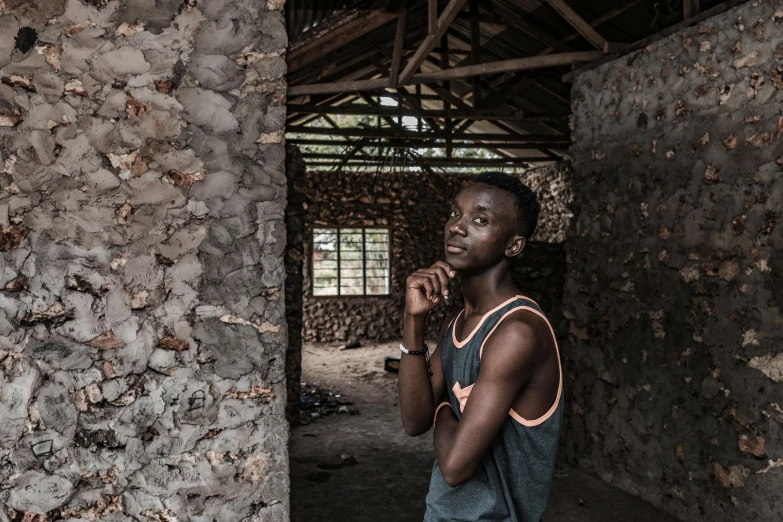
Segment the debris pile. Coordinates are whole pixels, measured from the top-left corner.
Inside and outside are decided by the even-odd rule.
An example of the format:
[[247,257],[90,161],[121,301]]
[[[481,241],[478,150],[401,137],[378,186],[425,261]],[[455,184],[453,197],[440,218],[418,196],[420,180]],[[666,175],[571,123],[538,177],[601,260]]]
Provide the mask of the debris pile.
[[320,388],[314,384],[308,384],[302,381],[301,385],[300,408],[300,419],[301,425],[306,425],[317,419],[335,414],[341,414],[360,415],[358,408],[354,407],[353,403],[342,398],[340,393],[324,388]]

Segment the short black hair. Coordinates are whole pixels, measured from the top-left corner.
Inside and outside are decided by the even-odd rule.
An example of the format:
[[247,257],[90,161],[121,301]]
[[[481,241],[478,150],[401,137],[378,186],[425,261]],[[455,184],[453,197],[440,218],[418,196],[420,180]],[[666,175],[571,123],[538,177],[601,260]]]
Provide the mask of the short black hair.
[[512,193],[515,199],[515,209],[520,225],[522,234],[528,241],[535,231],[537,225],[540,212],[540,206],[535,192],[516,177],[500,171],[487,171],[475,177],[475,182],[487,184]]

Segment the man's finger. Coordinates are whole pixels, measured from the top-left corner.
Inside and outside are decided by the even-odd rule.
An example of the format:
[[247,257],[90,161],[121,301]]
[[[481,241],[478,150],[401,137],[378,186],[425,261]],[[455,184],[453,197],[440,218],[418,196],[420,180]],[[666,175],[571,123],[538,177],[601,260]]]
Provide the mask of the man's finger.
[[438,276],[430,271],[429,269],[423,269],[424,274],[428,279],[433,286],[434,298],[442,294],[441,282]]
[[442,267],[451,279],[452,278],[456,277],[456,272],[452,266],[446,262],[442,260],[440,260],[433,264],[433,267],[438,266]]
[[449,293],[448,287],[449,279],[446,273],[445,269],[439,266],[434,266],[426,271],[436,276],[439,282],[439,289],[444,296],[447,296]]
[[424,288],[427,299],[431,299],[434,294],[434,289],[432,283],[428,277],[424,274],[417,272],[414,276],[414,283],[417,283],[419,287]]

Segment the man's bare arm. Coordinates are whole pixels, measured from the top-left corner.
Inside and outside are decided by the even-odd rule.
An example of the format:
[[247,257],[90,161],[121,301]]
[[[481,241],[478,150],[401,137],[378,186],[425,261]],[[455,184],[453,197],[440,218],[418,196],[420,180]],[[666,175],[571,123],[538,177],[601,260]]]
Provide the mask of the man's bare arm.
[[478,377],[473,387],[459,422],[449,407],[441,409],[436,420],[434,444],[442,476],[449,485],[455,486],[465,482],[473,477],[483,457],[508,416],[515,398],[530,377],[542,350],[538,349],[543,330],[540,323],[544,321],[532,314],[521,311],[510,316],[500,324],[486,343],[483,353]]
[[[444,323],[439,333],[438,344],[431,356],[432,378],[428,372],[425,358],[421,356],[402,354],[399,373],[398,385],[402,421],[405,432],[412,436],[417,436],[427,432],[431,428],[436,405],[445,396],[445,382],[441,364],[442,340],[452,314]],[[420,350],[424,348],[424,332],[426,319],[431,309],[444,301],[444,293],[453,275],[449,274],[451,267],[444,262],[439,261],[429,269],[421,269],[408,278],[404,323],[403,344],[409,350]]]
[[[406,433],[411,436],[417,436],[427,432],[431,427],[436,406],[442,399],[445,393],[445,382],[440,359],[443,342],[439,340],[438,345],[432,355],[431,360],[432,378],[428,373],[424,357],[402,354],[401,360],[398,383],[402,421]],[[404,345],[411,350],[418,350],[424,347],[423,336],[425,319],[406,315],[404,319]],[[445,328],[441,328],[439,339],[442,339]]]

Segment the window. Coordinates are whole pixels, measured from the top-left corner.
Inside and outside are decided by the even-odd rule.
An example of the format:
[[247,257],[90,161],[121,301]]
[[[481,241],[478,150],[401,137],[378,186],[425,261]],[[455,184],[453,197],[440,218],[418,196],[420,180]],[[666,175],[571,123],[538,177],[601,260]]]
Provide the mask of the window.
[[390,238],[389,229],[375,228],[313,228],[312,268],[313,296],[360,295],[390,295]]

